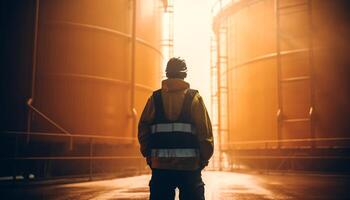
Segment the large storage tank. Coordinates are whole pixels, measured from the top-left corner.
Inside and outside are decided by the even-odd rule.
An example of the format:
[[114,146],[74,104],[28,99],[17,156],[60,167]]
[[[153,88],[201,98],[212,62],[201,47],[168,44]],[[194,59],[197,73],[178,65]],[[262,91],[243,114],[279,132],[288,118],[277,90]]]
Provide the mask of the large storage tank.
[[[113,1],[105,0],[97,2],[92,0],[82,1],[51,0],[49,1],[31,1],[22,6],[17,6],[9,1],[4,3],[4,12],[23,12],[16,18],[22,17],[17,29],[9,30],[9,35],[22,31],[28,32],[25,36],[19,36],[9,41],[14,43],[21,39],[21,45],[14,50],[20,54],[13,60],[33,57],[33,65],[29,59],[13,67],[21,68],[13,79],[17,81],[16,86],[9,85],[8,89],[3,91],[11,99],[16,99],[15,95],[21,96],[21,106],[14,104],[7,114],[14,117],[4,116],[8,120],[1,130],[12,131],[26,131],[27,119],[21,116],[27,111],[26,105],[27,99],[32,98],[31,104],[39,111],[68,132],[74,134],[112,135],[123,137],[133,137],[131,128],[134,115],[139,115],[151,91],[159,86],[162,57],[161,49],[162,25],[162,15],[166,1],[157,0],[143,1],[136,1],[136,19],[133,18],[134,2],[129,0]],[[29,124],[32,132],[62,132],[50,122],[37,114],[33,114]],[[20,93],[22,89],[15,94],[13,90],[20,85],[26,85],[24,94]],[[12,27],[11,22],[17,22],[9,15],[4,17],[9,25],[4,27]],[[9,44],[7,49],[12,49],[13,45]],[[136,107],[136,113],[131,110]],[[11,65],[10,61],[4,65]]]
[[[122,1],[79,1],[40,1],[39,11],[36,77],[33,98],[33,105],[50,118],[71,133],[101,135],[112,135],[120,137],[132,137],[133,107],[139,114],[146,99],[153,89],[159,85],[160,75],[160,64],[162,60],[162,55],[160,51],[162,2],[158,0],[146,1],[137,1],[135,50],[132,49],[133,11],[133,1],[126,0]],[[60,131],[51,126],[46,127],[42,118],[35,117],[32,121],[34,131],[45,132]],[[135,94],[130,94],[135,86]]]
[[[350,47],[350,16],[348,12],[350,7],[348,1],[342,0],[329,1],[322,0],[241,0],[231,1],[225,5],[221,5],[214,19],[214,30],[217,41],[217,66],[219,74],[218,88],[219,96],[219,130],[223,149],[249,149],[274,148],[300,148],[349,147],[350,127],[348,121],[350,113],[350,60],[348,54]],[[304,142],[296,141],[298,139],[308,139]]]
[[[2,19],[4,31],[1,31],[1,41],[6,53],[1,62],[2,75],[6,75],[2,80],[1,91],[3,98],[1,102],[1,129],[1,159],[5,159],[0,176],[16,172],[16,166],[21,166],[22,170],[17,168],[17,172],[24,171],[45,175],[48,170],[51,176],[58,175],[84,174],[109,168],[109,171],[123,170],[127,167],[144,169],[145,165],[140,155],[136,141],[136,124],[146,101],[153,89],[159,88],[163,56],[161,51],[162,29],[162,17],[167,1],[163,0],[74,0],[45,0],[19,1],[8,0],[1,3]],[[92,156],[104,156],[95,167]],[[79,156],[70,160],[71,156]],[[86,155],[91,156],[87,160]]]

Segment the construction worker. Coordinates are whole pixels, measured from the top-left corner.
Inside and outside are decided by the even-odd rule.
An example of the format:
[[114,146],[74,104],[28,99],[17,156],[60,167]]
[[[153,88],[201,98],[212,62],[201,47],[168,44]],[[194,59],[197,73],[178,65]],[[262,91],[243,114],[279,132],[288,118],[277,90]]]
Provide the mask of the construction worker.
[[167,79],[162,81],[162,88],[153,92],[144,109],[138,127],[139,132],[138,137],[141,151],[152,171],[152,177],[149,184],[150,188],[150,200],[170,200],[175,198],[175,189],[178,188],[180,193],[179,196],[181,200],[200,200],[204,199],[204,184],[201,177],[201,172],[204,167],[208,165],[208,162],[213,153],[213,140],[211,123],[206,109],[202,99],[197,90],[190,89],[189,83],[184,81],[187,75],[187,69],[185,61],[179,58],[172,58],[167,62],[166,73]]

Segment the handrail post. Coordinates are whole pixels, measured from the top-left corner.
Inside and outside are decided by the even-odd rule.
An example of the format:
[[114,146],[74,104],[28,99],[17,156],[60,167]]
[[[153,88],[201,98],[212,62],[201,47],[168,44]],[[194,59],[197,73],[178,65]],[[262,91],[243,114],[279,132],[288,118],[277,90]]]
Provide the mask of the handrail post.
[[71,136],[69,140],[69,149],[70,151],[73,150],[73,137]]
[[93,158],[92,160],[93,154],[93,140],[91,137],[89,140],[89,181],[93,180],[92,179],[93,169],[92,171],[93,165]]
[[17,169],[16,166],[16,160],[18,152],[18,135],[16,135],[15,138],[15,142],[13,156],[13,160],[12,164],[13,164],[12,168],[13,172],[13,182],[17,181],[16,180]]
[[[269,159],[265,159],[265,174],[267,174],[269,170],[269,168],[267,167],[269,167],[268,163],[269,165],[268,160]],[[268,149],[268,142],[265,142],[265,155]]]
[[316,146],[316,144],[315,137],[316,139],[315,132],[314,116],[314,108],[312,105],[309,110],[310,126],[310,130],[311,134],[310,136],[312,139],[311,144],[311,148],[313,148],[313,150]]
[[282,144],[280,143],[282,143],[281,139],[282,140],[281,136],[282,126],[283,121],[281,111],[281,109],[278,109],[277,112],[276,116],[277,120],[277,145],[278,149],[280,149]]

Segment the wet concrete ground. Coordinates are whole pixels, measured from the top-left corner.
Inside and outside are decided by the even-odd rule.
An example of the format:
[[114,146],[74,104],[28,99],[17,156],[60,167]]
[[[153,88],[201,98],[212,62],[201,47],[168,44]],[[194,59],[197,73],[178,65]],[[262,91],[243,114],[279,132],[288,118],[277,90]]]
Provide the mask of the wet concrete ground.
[[[290,200],[309,200],[318,199],[322,200],[331,199],[350,199],[350,176],[311,175],[297,174],[298,175],[287,174],[289,175],[275,174],[264,175],[258,174],[250,174],[223,172],[204,172],[203,177],[206,187],[205,195],[207,200],[263,200],[267,199]],[[71,200],[75,199],[80,200],[102,200],[106,199],[119,200],[133,199],[142,200],[148,199],[148,187],[149,175],[142,175],[133,177],[121,178],[110,180],[65,184],[48,185],[44,186],[8,187],[0,187],[0,199],[20,199]]]

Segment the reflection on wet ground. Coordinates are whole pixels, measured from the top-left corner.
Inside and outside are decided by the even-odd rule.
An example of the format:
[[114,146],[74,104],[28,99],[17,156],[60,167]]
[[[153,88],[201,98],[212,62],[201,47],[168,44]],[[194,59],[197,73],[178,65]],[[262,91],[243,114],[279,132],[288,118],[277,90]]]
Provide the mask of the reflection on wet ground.
[[[206,199],[209,200],[244,200],[251,199],[255,200],[276,199],[285,200],[332,199],[350,199],[350,194],[347,190],[350,181],[350,177],[346,176],[306,175],[290,175],[272,174],[268,175],[235,173],[227,172],[204,172],[203,177],[206,187]],[[102,200],[106,199],[121,200],[127,199],[140,200],[148,199],[149,194],[148,187],[149,175],[144,175],[132,177],[109,180],[56,185],[38,186],[29,186],[17,188],[9,187],[2,187],[0,190],[2,197],[7,197],[4,199],[33,199],[66,200],[76,199],[79,200]]]

